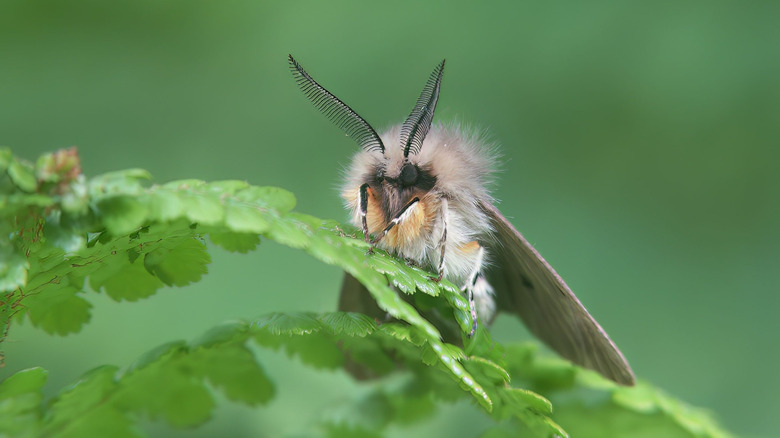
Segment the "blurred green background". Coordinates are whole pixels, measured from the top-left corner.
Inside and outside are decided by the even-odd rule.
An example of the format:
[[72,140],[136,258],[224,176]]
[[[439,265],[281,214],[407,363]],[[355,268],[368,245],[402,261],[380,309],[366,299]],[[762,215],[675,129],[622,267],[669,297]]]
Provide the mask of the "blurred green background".
[[[308,103],[292,81],[285,56],[291,52],[316,78],[380,129],[404,120],[435,63],[447,57],[447,67],[436,119],[457,120],[486,130],[506,157],[495,193],[502,209],[559,271],[626,354],[638,375],[690,403],[712,409],[726,427],[746,438],[775,436],[780,424],[779,340],[780,197],[778,140],[780,136],[780,2],[602,2],[589,4],[548,2],[381,2],[137,1],[133,2],[4,0],[0,5],[0,143],[29,159],[60,147],[78,146],[86,175],[133,167],[149,169],[159,183],[177,178],[244,179],[256,185],[279,185],[297,194],[299,211],[325,218],[346,219],[336,190],[341,170],[356,147]],[[209,275],[192,287],[165,290],[142,302],[118,304],[92,293],[93,320],[81,333],[63,338],[48,336],[26,324],[15,324],[4,346],[7,364],[0,377],[36,364],[51,370],[48,388],[52,393],[91,367],[106,363],[125,365],[149,348],[173,339],[192,339],[213,325],[231,318],[250,318],[272,311],[327,311],[335,308],[341,273],[291,249],[265,242],[257,252],[244,256],[215,251]],[[272,436],[303,431],[327,409],[365,389],[339,373],[314,372],[277,354],[260,352],[261,360],[280,388],[270,407],[254,409],[224,403],[211,424],[180,436]],[[488,420],[465,404],[446,407],[438,417],[457,436],[479,433]],[[520,323],[503,317],[495,327],[501,340],[519,339]],[[434,429],[423,424],[409,430],[423,437]],[[160,437],[171,433],[165,426],[149,426]]]

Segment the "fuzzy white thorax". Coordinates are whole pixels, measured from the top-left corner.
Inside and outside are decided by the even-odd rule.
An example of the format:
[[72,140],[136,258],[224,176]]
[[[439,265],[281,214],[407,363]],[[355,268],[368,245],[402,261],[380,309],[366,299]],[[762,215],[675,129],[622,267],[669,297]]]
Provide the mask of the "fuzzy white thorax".
[[[467,132],[456,126],[445,126],[434,124],[425,139],[422,147],[418,153],[409,155],[408,160],[421,169],[427,169],[436,179],[435,186],[421,197],[421,202],[435,208],[433,222],[419,238],[390,247],[380,240],[379,247],[397,255],[414,261],[427,269],[434,271],[438,268],[440,257],[439,245],[444,225],[444,217],[441,213],[442,198],[446,199],[446,221],[447,233],[444,266],[444,277],[460,286],[466,283],[479,262],[477,251],[467,251],[470,243],[476,241],[481,245],[491,236],[492,230],[489,219],[479,206],[481,202],[493,203],[487,188],[495,165],[495,154],[475,133]],[[381,168],[388,177],[398,177],[405,162],[400,141],[401,125],[390,128],[381,136],[385,149],[384,153],[377,151],[358,151],[346,173],[342,193],[356,193],[356,189],[376,176],[377,168]],[[357,227],[361,226],[359,199],[350,197],[346,199],[352,222]]]

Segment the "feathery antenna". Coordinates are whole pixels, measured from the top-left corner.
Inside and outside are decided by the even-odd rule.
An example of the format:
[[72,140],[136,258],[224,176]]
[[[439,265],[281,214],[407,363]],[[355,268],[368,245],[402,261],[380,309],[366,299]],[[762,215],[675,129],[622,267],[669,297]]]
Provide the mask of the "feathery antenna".
[[401,129],[401,145],[404,149],[404,158],[408,157],[409,153],[417,154],[420,150],[431,125],[440,90],[445,60],[442,60],[440,64],[436,67],[430,76],[415,106],[407,119],[404,123]]
[[315,106],[329,119],[350,137],[351,137],[366,151],[378,150],[384,154],[384,146],[379,136],[369,123],[346,104],[323,87],[312,78],[293,57],[289,55],[290,68],[297,84]]

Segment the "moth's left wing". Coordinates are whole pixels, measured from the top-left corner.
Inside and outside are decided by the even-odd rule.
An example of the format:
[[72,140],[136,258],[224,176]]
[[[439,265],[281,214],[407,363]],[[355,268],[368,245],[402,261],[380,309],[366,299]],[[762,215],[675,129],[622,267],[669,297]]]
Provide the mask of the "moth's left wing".
[[493,262],[486,272],[488,280],[495,290],[498,310],[513,313],[519,316],[530,331],[562,356],[583,367],[593,370],[622,385],[634,385],[635,377],[626,359],[604,330],[589,313],[558,274],[531,245],[493,205],[483,202],[480,207],[491,220],[496,233],[496,239],[487,243]]

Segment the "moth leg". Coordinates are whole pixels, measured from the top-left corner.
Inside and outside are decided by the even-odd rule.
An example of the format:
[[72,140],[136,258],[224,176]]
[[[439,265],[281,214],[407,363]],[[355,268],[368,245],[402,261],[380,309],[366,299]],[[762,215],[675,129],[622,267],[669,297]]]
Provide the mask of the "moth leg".
[[473,270],[466,283],[461,290],[466,291],[469,303],[469,307],[472,319],[472,327],[468,337],[473,337],[476,331],[478,322],[477,306],[475,294],[479,296],[480,301],[486,298],[481,295],[492,294],[492,289],[482,275],[482,269],[484,254],[484,248],[480,246],[477,255]]
[[334,231],[338,232],[339,236],[343,238],[345,237],[356,238],[356,233],[347,234],[342,228],[337,225],[336,225],[332,228],[325,226],[320,226],[317,230]]
[[361,219],[365,242],[371,244],[370,239],[367,222],[368,196],[368,192],[369,184],[362,184],[359,190],[359,212]]
[[405,218],[405,214],[413,207],[419,202],[419,198],[415,197],[400,209],[400,211],[394,216],[390,222],[380,234],[374,239],[370,242],[372,246],[376,245],[383,238],[387,235],[389,231]]
[[444,273],[445,250],[447,237],[448,209],[448,203],[446,199],[442,198],[441,201],[441,215],[443,227],[442,235],[439,241],[438,246],[440,249],[440,259],[438,265],[438,277],[433,277],[430,279],[438,283],[442,280]]

